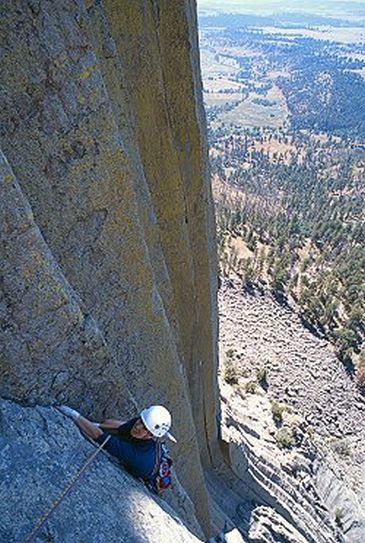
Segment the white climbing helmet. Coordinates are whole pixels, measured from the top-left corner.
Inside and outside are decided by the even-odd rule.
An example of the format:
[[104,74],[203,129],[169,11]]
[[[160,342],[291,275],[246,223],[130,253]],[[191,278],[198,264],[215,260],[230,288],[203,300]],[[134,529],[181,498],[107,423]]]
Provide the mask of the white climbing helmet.
[[167,409],[163,406],[159,405],[155,405],[144,409],[140,414],[143,423],[148,430],[156,437],[168,437],[172,441],[176,443],[176,439],[170,434],[169,430],[171,426],[171,415]]

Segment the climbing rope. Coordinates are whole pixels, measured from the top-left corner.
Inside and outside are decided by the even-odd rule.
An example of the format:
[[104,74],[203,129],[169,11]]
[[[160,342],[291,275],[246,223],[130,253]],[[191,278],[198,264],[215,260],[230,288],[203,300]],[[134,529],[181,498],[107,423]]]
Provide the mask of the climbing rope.
[[50,516],[60,504],[65,497],[70,491],[80,477],[95,458],[103,448],[108,441],[111,437],[111,435],[108,435],[101,445],[92,454],[85,463],[66,486],[61,494],[48,510],[41,518],[37,524],[32,531],[25,540],[24,543],[28,543],[34,540],[35,537]]

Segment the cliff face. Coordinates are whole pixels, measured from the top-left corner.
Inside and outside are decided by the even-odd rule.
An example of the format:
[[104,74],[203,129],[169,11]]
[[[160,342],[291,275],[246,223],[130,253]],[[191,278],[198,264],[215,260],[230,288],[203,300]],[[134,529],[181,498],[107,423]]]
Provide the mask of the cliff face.
[[1,4],[1,85],[0,272],[0,338],[1,396],[27,405],[68,403],[93,418],[105,416],[127,417],[148,404],[161,402],[171,409],[179,445],[175,452],[177,473],[195,506],[195,513],[206,534],[211,530],[202,465],[215,462],[217,325],[214,223],[209,182],[197,45],[195,3],[188,0],[144,1],[18,0]]
[[[222,279],[219,298],[221,333],[220,338],[220,361],[234,371],[230,374],[220,370],[220,391],[222,402],[222,436],[226,458],[239,480],[221,499],[210,482],[211,493],[216,496],[215,501],[227,512],[235,511],[231,518],[250,542],[282,541],[278,533],[287,541],[314,543],[344,542],[349,543],[361,543],[365,541],[364,492],[364,420],[365,402],[328,341],[315,335],[304,326],[299,314],[288,304],[279,303],[267,288],[242,289],[242,283],[236,278]],[[259,380],[259,372],[264,367],[267,373],[265,381]],[[233,385],[227,382],[232,374],[237,378]]]

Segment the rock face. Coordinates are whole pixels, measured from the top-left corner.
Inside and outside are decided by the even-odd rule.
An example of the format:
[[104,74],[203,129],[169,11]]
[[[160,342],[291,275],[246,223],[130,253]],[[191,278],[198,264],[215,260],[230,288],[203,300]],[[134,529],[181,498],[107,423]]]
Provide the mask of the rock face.
[[195,508],[194,514],[206,534],[211,536],[211,524],[202,466],[216,462],[216,416],[219,411],[216,401],[217,330],[215,240],[199,68],[195,3],[189,0],[134,2],[75,0],[19,0],[1,3],[1,83],[0,144],[1,148],[0,209],[0,340],[1,396],[30,406],[68,403],[91,417],[126,416],[151,403],[163,403],[171,409],[179,443],[175,452],[177,473]]
[[[315,481],[318,492],[322,499],[334,516],[344,532],[347,540],[352,543],[361,543],[364,541],[365,527],[365,513],[363,508],[364,498],[364,493],[360,488],[357,493],[347,485],[344,482],[339,471],[339,466],[337,461],[333,458],[327,456],[324,460],[316,462],[315,467]],[[361,484],[361,476],[358,479],[359,487]]]
[[[364,442],[365,434],[364,401],[328,342],[315,336],[305,328],[293,308],[278,303],[270,293],[256,289],[249,292],[243,289],[237,280],[224,280],[220,292],[221,337],[220,342],[221,376],[221,391],[223,402],[223,437],[226,444],[226,455],[235,474],[246,483],[246,500],[237,498],[235,523],[249,536],[249,541],[302,541],[314,543],[336,541],[359,543],[365,539],[364,505],[365,501]],[[225,372],[224,367],[234,367],[236,384],[230,387],[226,382],[232,375]],[[276,419],[276,425],[273,416],[273,407],[281,408]],[[265,384],[259,381],[264,368],[266,372]],[[289,442],[282,441],[285,435],[289,436]],[[241,485],[235,493],[240,495]]]
[[344,543],[345,539],[337,528],[331,515],[327,510],[314,484],[313,467],[314,449],[305,440],[293,450],[279,450],[272,435],[272,421],[270,403],[264,396],[256,395],[247,399],[227,394],[224,412],[225,427],[222,436],[227,445],[227,456],[232,470],[239,480],[234,487],[237,496],[235,506],[230,508],[235,510],[234,523],[247,535],[250,542],[259,543],[269,543],[279,541],[285,543]]

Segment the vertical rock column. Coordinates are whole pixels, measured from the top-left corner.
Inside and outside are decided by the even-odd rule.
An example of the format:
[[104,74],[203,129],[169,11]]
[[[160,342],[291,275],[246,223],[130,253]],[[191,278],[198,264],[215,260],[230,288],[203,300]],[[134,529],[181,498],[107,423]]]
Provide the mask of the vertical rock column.
[[199,67],[195,3],[182,1],[170,2],[149,2],[135,1],[119,9],[116,0],[107,0],[105,3],[114,39],[125,65],[140,154],[144,172],[150,191],[160,230],[160,237],[172,287],[179,350],[187,377],[193,413],[203,459],[210,462],[213,458],[212,448],[216,441],[216,418],[218,411],[216,373],[217,357],[216,269],[213,206],[210,187],[207,149]]
[[[167,106],[175,148],[179,150],[177,156],[186,207],[186,219],[192,259],[193,293],[195,313],[195,322],[190,340],[192,356],[186,361],[194,416],[200,433],[204,431],[211,461],[217,460],[217,420],[219,413],[217,374],[217,343],[218,339],[217,292],[217,267],[214,210],[209,173],[208,148],[206,138],[206,123],[203,105],[198,43],[196,5],[196,1],[188,0],[184,2],[162,3],[158,28]],[[177,20],[182,21],[177,29],[173,22]]]

